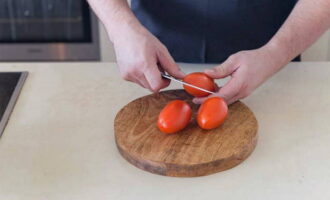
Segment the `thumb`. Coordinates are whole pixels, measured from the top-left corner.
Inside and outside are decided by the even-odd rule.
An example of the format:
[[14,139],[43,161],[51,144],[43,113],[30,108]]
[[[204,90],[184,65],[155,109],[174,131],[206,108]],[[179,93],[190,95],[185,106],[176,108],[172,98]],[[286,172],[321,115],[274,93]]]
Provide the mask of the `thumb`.
[[208,98],[217,96],[223,98],[226,102],[229,105],[237,100],[238,95],[239,97],[239,93],[241,86],[241,85],[239,81],[237,81],[236,77],[232,77],[222,88],[221,86],[220,90],[216,93],[206,97],[201,97],[197,98],[197,97],[193,99],[193,103],[197,104],[201,104],[202,103]]
[[223,97],[228,104],[231,104],[235,99],[239,93],[241,88],[241,85],[239,80],[235,77],[233,77],[222,87],[220,89],[217,94],[219,96]]
[[225,61],[221,64],[217,66],[212,69],[207,69],[203,72],[205,73],[212,78],[217,79],[226,77],[232,74],[238,67],[238,62],[231,56]]
[[158,59],[160,63],[160,66],[167,72],[171,75],[176,78],[183,79],[185,76],[184,72],[182,72],[178,65],[177,65],[168,51],[165,46],[165,48],[160,51],[159,51],[158,55]]

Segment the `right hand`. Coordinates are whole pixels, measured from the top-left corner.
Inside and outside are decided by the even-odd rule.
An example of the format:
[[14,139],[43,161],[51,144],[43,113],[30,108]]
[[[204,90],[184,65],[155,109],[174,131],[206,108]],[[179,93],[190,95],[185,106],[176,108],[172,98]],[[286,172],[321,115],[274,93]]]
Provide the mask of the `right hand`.
[[137,83],[143,87],[148,89],[153,92],[158,92],[159,90],[168,86],[170,81],[161,77],[161,71],[165,71],[169,74],[177,78],[182,79],[185,75],[180,69],[173,59],[164,45],[146,29],[140,26],[141,27],[135,28],[131,27],[119,32],[120,35],[113,39],[117,61],[121,75],[125,80]]

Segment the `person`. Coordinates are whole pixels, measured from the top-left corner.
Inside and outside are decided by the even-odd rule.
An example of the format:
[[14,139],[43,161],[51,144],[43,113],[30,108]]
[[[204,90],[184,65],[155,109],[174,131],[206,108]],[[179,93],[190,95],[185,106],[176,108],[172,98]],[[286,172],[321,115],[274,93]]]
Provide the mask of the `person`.
[[[132,0],[130,9],[127,0],[88,0],[93,9],[103,23],[114,46],[117,60],[121,75],[125,80],[134,82],[154,92],[168,86],[169,81],[162,78],[160,72],[164,71],[177,78],[182,79],[185,75],[180,69],[176,62],[204,63],[221,63],[213,68],[203,71],[209,76],[215,79],[223,78],[230,76],[230,80],[214,95],[222,97],[230,104],[249,95],[259,86],[292,60],[300,60],[298,56],[323,34],[330,26],[330,0],[287,0],[283,1],[271,0],[153,0]],[[206,98],[195,98],[194,103],[202,103]]]

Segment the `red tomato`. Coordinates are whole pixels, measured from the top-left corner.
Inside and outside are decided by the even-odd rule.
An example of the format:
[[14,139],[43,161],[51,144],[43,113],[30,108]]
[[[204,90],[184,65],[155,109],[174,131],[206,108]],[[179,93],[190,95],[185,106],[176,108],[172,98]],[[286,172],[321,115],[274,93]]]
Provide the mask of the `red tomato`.
[[226,117],[228,112],[228,108],[226,103],[222,98],[218,97],[211,97],[213,98],[209,98],[203,102],[198,111],[197,118],[197,122],[199,126],[203,129],[207,129],[208,130],[213,129],[221,125],[224,121]]
[[157,124],[159,129],[163,132],[169,134],[177,132],[185,128],[189,122],[191,118],[192,114],[192,111],[189,105],[185,101],[179,100],[174,100],[167,104],[162,110],[159,115]]
[[[200,72],[196,72],[186,75],[183,80],[183,81],[188,83],[202,88],[211,91],[215,91],[215,85],[214,80],[205,74]],[[197,89],[184,85],[183,86],[185,90],[185,91],[192,95],[196,97],[204,97],[209,95],[210,94]]]

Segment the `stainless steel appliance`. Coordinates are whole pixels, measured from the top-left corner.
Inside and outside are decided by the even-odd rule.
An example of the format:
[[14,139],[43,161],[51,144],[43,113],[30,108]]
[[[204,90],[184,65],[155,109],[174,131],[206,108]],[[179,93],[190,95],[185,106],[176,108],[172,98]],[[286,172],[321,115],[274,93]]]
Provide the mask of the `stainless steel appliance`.
[[98,21],[85,0],[0,0],[0,61],[67,61],[90,60],[99,60],[100,56],[98,27]]

